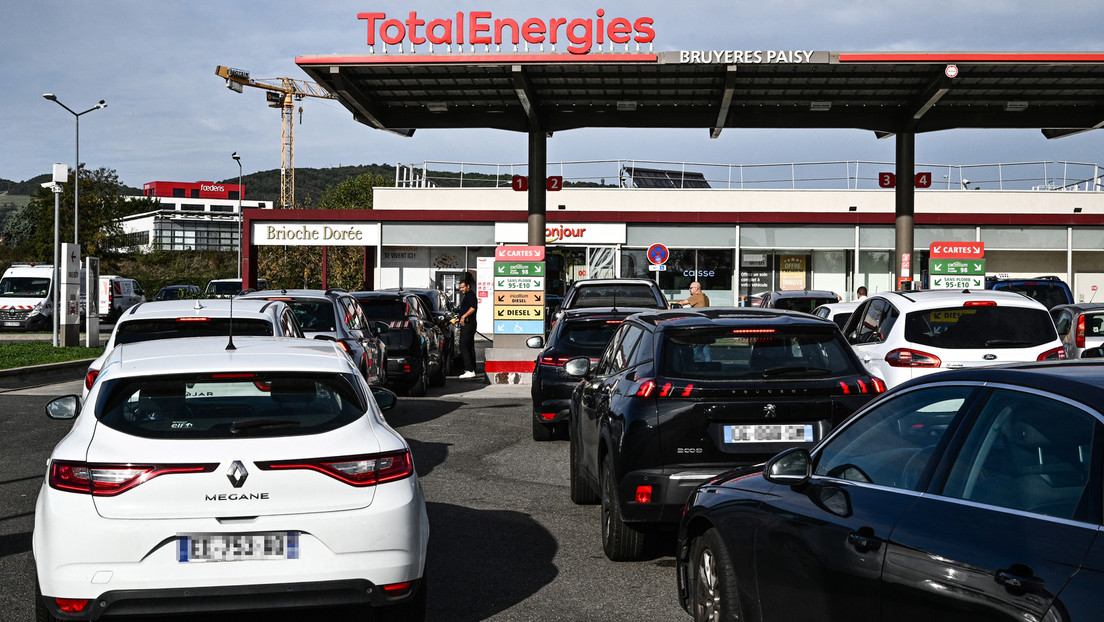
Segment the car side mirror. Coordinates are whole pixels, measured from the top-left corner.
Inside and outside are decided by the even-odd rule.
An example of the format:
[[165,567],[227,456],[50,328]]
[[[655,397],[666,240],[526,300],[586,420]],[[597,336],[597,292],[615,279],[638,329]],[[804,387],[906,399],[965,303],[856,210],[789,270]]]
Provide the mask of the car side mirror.
[[582,378],[587,375],[591,368],[591,362],[589,357],[577,357],[569,360],[564,364],[564,372],[570,376]]
[[376,321],[373,326],[377,335],[381,335],[389,331],[389,326],[386,322]]
[[771,483],[793,486],[807,483],[812,473],[812,459],[807,449],[798,447],[785,450],[768,460],[764,469],[764,478]]
[[539,349],[544,347],[544,340],[542,336],[539,335],[530,337],[526,341],[526,346],[529,348]]
[[80,412],[81,407],[79,395],[66,395],[52,400],[46,404],[46,413],[49,418],[63,420],[74,419]]
[[381,411],[386,411],[391,409],[398,403],[398,398],[395,393],[385,388],[373,386],[371,389],[373,397]]

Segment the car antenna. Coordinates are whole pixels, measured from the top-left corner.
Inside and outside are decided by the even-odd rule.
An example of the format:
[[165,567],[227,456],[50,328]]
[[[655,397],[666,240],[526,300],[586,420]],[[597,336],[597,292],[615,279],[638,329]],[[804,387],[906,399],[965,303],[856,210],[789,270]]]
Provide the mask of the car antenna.
[[229,340],[228,344],[225,349],[229,351],[237,350],[233,342],[233,314],[232,309],[234,296],[230,296],[229,309]]

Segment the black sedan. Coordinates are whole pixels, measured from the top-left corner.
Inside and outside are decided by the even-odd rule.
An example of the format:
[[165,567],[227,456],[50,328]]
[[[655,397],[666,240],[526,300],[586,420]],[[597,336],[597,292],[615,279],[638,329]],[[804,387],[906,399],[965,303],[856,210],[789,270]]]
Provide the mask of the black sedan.
[[812,449],[796,448],[782,452],[759,467],[731,473],[699,487],[688,501],[680,526],[677,559],[678,592],[683,606],[698,620],[938,620],[942,622],[989,620],[1099,620],[1104,582],[1104,542],[1101,538],[1104,482],[1104,367],[1098,363],[1062,362],[946,371],[905,383],[864,408]]
[[368,320],[385,324],[389,327],[381,336],[387,347],[387,376],[389,384],[397,391],[403,394],[416,397],[425,395],[428,386],[442,386],[445,382],[446,369],[443,337],[429,310],[419,296],[408,292],[358,292],[353,294]]
[[559,433],[566,433],[572,389],[579,383],[579,378],[568,374],[564,370],[564,365],[570,358],[586,356],[597,362],[612,335],[626,317],[647,309],[585,308],[565,311],[550,331],[547,340],[541,336],[530,337],[525,343],[531,348],[543,348],[537,356],[532,377],[533,426],[532,435],[535,441],[550,441]]

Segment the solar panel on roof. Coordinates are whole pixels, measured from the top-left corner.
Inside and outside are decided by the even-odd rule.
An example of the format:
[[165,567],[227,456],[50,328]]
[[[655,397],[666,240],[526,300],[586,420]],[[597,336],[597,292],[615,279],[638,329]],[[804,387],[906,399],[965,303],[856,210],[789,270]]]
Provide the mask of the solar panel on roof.
[[690,171],[654,169],[635,167],[623,167],[623,174],[624,178],[630,187],[641,188],[674,188],[678,189],[697,188],[711,188],[702,173]]

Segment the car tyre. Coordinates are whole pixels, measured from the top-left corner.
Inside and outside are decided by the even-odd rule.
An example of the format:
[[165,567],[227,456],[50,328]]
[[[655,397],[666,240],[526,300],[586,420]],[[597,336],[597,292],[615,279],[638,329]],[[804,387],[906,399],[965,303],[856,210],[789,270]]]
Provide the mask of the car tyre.
[[534,441],[542,442],[554,440],[556,427],[552,424],[545,424],[537,420],[537,415],[534,414],[532,421],[532,437]]
[[645,534],[624,522],[621,513],[619,493],[614,478],[610,459],[607,455],[602,462],[601,526],[603,549],[608,559],[612,561],[632,561],[640,559],[644,551],[645,545]]
[[599,502],[599,497],[582,474],[578,461],[578,455],[577,442],[573,434],[569,440],[569,463],[570,497],[573,503],[580,505],[592,505]]
[[409,600],[400,604],[374,607],[373,612],[373,619],[377,622],[422,622],[426,619],[427,599],[426,593],[427,583],[424,576],[416,594]]
[[692,541],[690,555],[690,595],[689,610],[696,622],[739,622],[741,615],[734,563],[724,546],[720,536],[714,527]]
[[420,370],[418,378],[405,394],[411,397],[421,397],[426,395],[427,389],[429,382],[426,366],[424,360],[420,366]]

